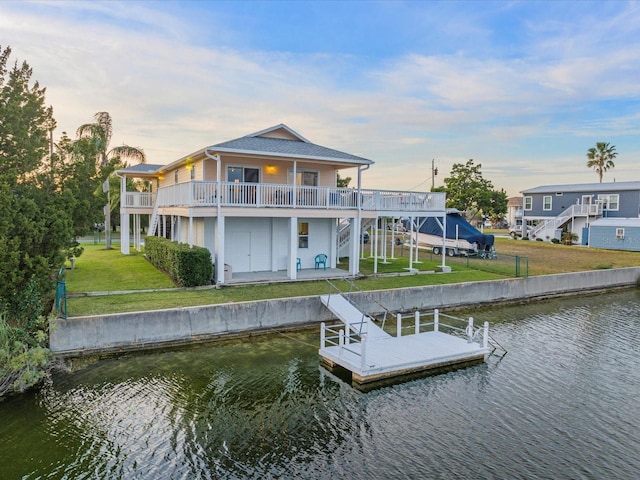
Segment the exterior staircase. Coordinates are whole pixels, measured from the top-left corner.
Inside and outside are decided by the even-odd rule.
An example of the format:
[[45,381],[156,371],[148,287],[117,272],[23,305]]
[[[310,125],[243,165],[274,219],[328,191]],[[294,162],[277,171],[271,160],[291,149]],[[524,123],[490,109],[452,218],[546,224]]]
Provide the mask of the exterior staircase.
[[600,202],[590,204],[576,204],[572,205],[560,214],[554,218],[545,220],[541,222],[528,232],[529,238],[534,239],[541,238],[545,240],[550,240],[554,238],[560,240],[563,227],[572,220],[578,218],[601,218],[603,211],[603,204]]

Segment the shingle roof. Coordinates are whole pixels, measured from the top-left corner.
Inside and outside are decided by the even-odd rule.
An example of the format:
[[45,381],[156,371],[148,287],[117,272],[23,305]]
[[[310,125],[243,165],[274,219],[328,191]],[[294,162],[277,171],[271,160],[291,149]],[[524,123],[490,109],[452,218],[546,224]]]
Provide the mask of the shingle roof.
[[128,173],[149,174],[155,174],[161,169],[165,167],[165,165],[145,164],[137,164],[132,166],[117,170],[116,174],[117,173]]
[[640,181],[634,181],[630,182],[620,182],[598,183],[581,184],[561,185],[555,185],[539,186],[534,188],[521,191],[522,194],[544,193],[567,192],[605,192],[629,190],[640,190]]
[[247,136],[214,145],[208,149],[224,152],[244,153],[266,155],[272,155],[288,157],[322,160],[334,160],[345,161],[350,163],[367,164],[373,163],[372,161],[361,157],[307,142],[302,141],[263,137],[258,137]]

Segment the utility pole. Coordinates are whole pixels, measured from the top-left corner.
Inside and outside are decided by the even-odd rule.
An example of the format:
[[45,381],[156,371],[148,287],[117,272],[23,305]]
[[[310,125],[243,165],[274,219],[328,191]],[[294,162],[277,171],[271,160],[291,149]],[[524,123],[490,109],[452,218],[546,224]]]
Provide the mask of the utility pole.
[[432,172],[432,181],[431,190],[433,191],[435,184],[435,175],[436,177],[438,173],[438,169],[434,166],[434,161],[432,158],[431,174]]

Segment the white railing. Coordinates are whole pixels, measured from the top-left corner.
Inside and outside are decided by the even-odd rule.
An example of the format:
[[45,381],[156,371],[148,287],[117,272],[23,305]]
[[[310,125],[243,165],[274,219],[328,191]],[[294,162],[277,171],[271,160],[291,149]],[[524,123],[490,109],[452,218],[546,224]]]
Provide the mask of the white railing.
[[[217,182],[194,181],[160,188],[157,194],[157,202],[160,207],[177,206],[217,206],[219,201],[221,206],[248,207],[334,209],[357,209],[359,201],[363,210],[407,212],[445,211],[445,192],[414,192],[379,190],[362,190],[359,197],[357,189],[346,188],[299,186],[276,184]],[[144,194],[138,192],[126,192],[126,208],[138,202],[143,206],[154,207],[154,202],[147,199],[143,200],[136,197]]]
[[573,204],[560,214],[554,218],[545,220],[535,227],[530,235],[533,239],[541,236],[547,236],[551,237],[555,231],[560,228],[566,223],[573,218],[591,216],[598,217],[602,215],[603,209],[602,203],[598,202],[599,203],[587,204]]
[[156,198],[156,193],[148,192],[125,192],[122,205],[126,208],[153,208]]
[[[507,353],[505,349],[491,338],[489,331],[489,323],[485,322],[480,326],[475,326],[473,317],[465,319],[441,313],[436,308],[431,312],[416,312],[404,316],[398,312],[396,316],[396,338],[408,335],[417,335],[428,332],[440,332],[463,338],[469,343],[475,343],[484,350],[486,354],[491,354],[498,348],[504,351],[503,355]],[[321,322],[320,350],[337,346],[339,351],[338,355],[342,357],[343,351],[358,356],[362,373],[367,372],[366,349],[367,335],[340,328],[341,324],[328,325],[324,322]],[[360,344],[359,351],[351,346],[355,344]],[[409,322],[403,322],[406,318]]]

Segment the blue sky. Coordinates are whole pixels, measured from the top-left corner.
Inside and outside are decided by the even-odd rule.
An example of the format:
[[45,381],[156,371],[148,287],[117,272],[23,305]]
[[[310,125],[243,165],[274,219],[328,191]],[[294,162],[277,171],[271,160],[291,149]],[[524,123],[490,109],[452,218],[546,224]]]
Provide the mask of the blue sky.
[[427,189],[431,186],[431,159],[440,171],[435,183],[440,186],[454,164],[473,158],[496,188],[504,188],[510,196],[539,185],[598,182],[597,174],[586,167],[586,151],[600,140],[617,146],[616,167],[605,174],[604,181],[640,180],[637,161],[640,155],[640,4],[635,2],[538,1],[524,2],[367,2],[363,1],[275,2],[56,2],[0,2],[0,45],[13,47],[12,60],[26,60],[34,69],[34,78],[47,88],[47,102],[53,105],[58,125],[57,136],[91,120],[94,112],[109,111],[114,119],[114,145],[125,143],[144,148],[150,163],[164,164],[206,146],[284,123],[313,142],[374,160],[376,164],[362,176],[366,188]]

